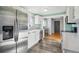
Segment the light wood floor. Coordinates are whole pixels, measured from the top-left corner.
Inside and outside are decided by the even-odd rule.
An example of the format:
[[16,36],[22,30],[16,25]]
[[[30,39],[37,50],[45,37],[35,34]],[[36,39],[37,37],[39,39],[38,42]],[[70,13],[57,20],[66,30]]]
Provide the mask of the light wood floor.
[[51,35],[49,35],[46,37],[48,40],[52,40],[57,42],[61,42],[62,38],[62,35],[59,33],[54,33]]

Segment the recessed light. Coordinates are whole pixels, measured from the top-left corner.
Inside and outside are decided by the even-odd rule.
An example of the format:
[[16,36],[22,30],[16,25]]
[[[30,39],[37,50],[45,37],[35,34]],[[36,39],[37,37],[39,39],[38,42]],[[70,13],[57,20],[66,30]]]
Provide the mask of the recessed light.
[[45,9],[44,9],[45,12],[49,10]]

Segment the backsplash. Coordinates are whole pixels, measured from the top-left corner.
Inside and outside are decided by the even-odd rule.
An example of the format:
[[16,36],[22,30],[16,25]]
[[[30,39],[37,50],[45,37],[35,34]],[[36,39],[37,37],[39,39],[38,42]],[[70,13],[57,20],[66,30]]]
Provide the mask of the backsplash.
[[76,30],[77,30],[77,24],[66,24],[65,28],[67,32],[68,31],[73,32]]
[[65,26],[66,31],[71,31],[72,29],[72,24],[66,24],[66,28]]

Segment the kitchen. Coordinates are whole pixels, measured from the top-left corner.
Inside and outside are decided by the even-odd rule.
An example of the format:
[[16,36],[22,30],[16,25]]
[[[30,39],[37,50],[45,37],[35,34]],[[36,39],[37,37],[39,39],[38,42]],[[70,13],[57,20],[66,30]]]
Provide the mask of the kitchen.
[[[59,47],[62,49],[62,52],[59,52],[57,53],[66,53],[73,52],[71,53],[75,52],[79,52],[78,42],[79,40],[78,41],[79,36],[78,38],[79,33],[78,28],[79,30],[79,20],[78,22],[79,16],[78,18],[79,7],[69,6],[51,6],[53,7],[48,6],[44,7],[43,5],[43,7],[39,6],[40,7],[32,6],[15,6],[17,7],[13,6],[0,6],[0,53],[28,53],[28,51],[36,45],[40,43],[41,44],[40,42],[48,36],[52,35],[53,32],[54,34],[54,28],[57,26],[53,26],[54,23],[52,22],[56,21],[60,21],[60,30],[59,30],[62,37],[62,41],[61,39],[58,45],[60,45],[56,47],[60,48]],[[52,50],[51,47],[50,49]],[[54,43],[53,41],[52,43]],[[54,51],[56,52],[58,51]]]

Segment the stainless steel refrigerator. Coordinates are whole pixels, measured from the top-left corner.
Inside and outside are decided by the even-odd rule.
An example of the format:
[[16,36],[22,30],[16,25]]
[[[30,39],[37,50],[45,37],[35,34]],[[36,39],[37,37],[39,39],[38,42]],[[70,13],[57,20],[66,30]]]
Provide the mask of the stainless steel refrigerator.
[[11,7],[5,6],[0,6],[0,53],[26,53],[27,51],[27,45],[28,35],[27,28],[28,30],[27,23],[28,23],[27,18],[27,14],[24,13],[18,10]]

